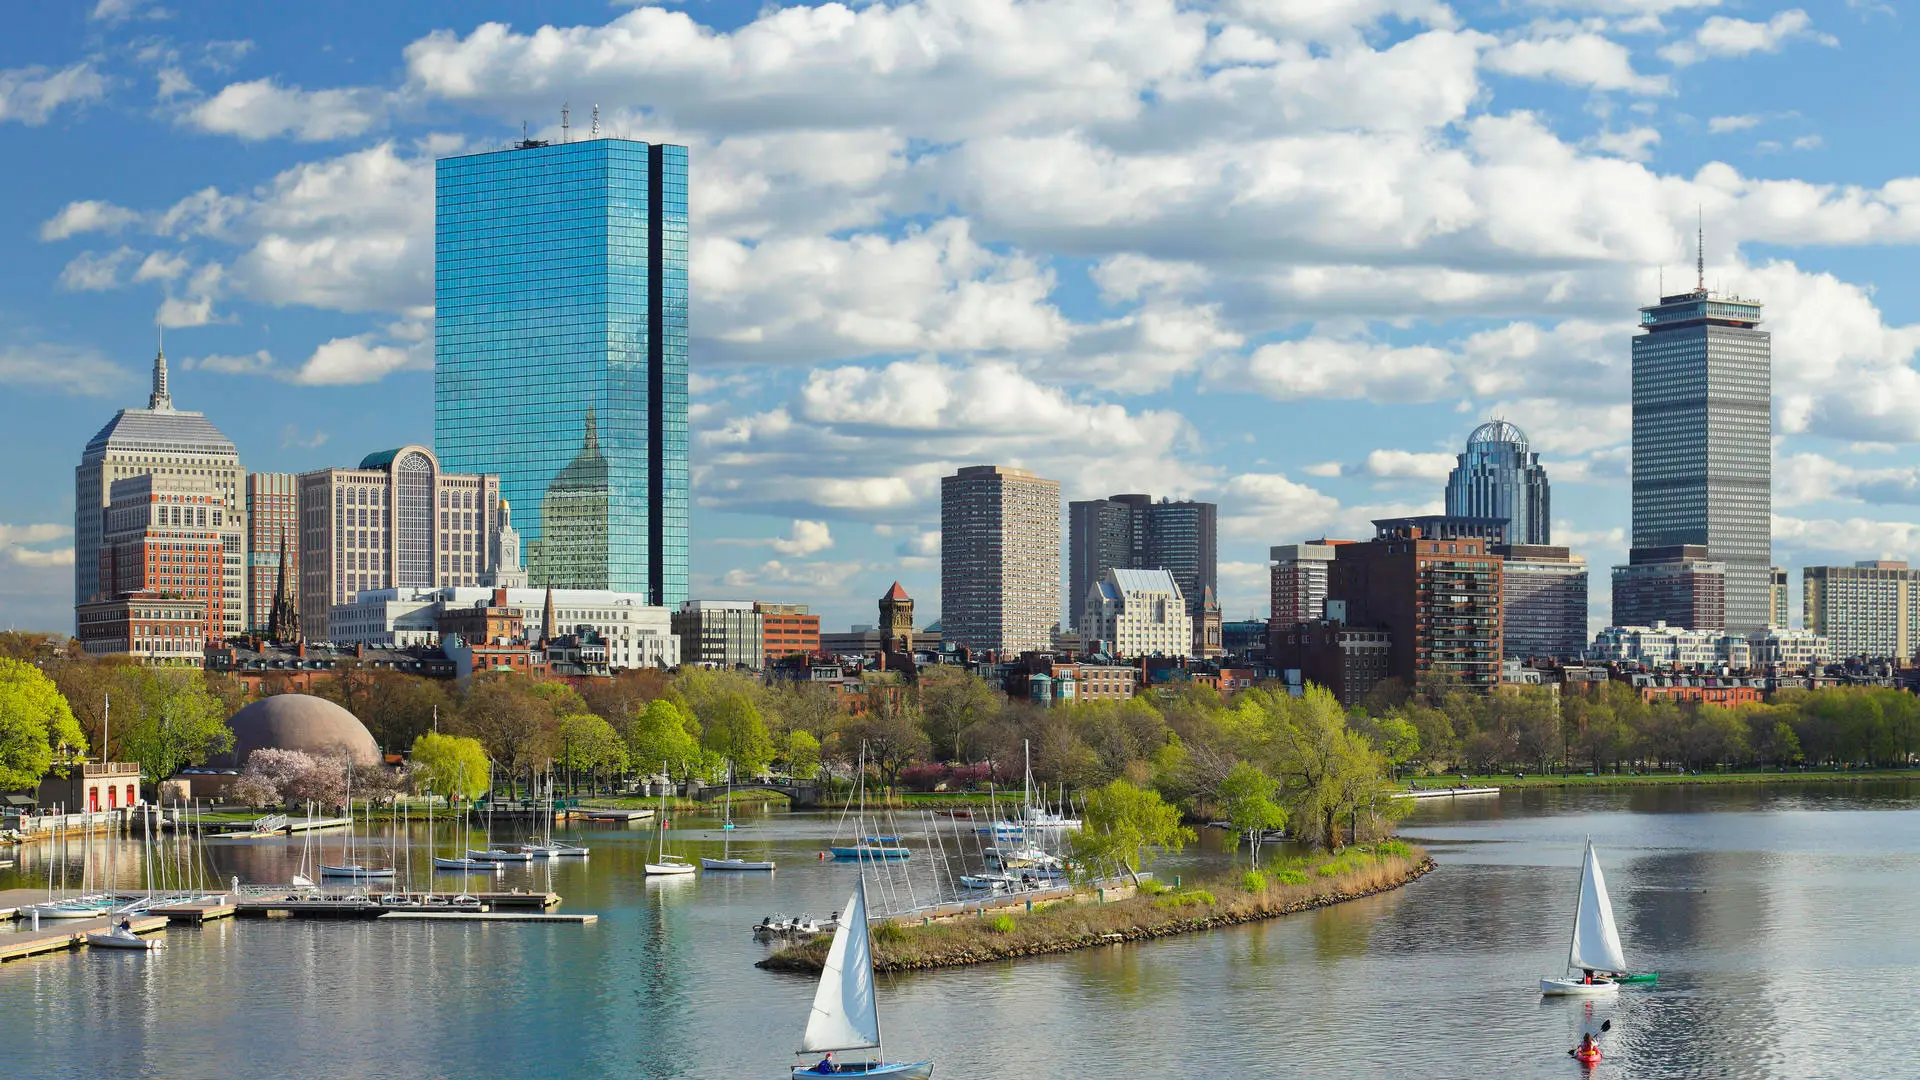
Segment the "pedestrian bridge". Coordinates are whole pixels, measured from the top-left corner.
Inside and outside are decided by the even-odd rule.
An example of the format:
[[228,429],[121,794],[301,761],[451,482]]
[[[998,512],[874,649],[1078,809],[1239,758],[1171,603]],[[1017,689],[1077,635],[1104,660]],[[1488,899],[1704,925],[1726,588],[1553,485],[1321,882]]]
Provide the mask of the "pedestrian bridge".
[[732,784],[704,785],[689,780],[684,793],[685,797],[707,802],[724,797],[730,793],[757,791],[769,791],[788,797],[791,806],[796,809],[812,809],[821,805],[822,790],[819,784],[806,781],[737,782]]

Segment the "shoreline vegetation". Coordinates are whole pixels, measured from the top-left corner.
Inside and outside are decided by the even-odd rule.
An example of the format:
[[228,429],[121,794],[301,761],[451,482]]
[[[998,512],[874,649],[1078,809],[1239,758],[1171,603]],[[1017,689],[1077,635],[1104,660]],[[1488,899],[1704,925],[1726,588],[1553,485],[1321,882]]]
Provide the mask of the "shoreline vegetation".
[[1882,769],[1861,768],[1857,769],[1836,769],[1680,773],[1670,772],[1575,773],[1570,775],[1547,773],[1468,774],[1463,784],[1460,775],[1415,777],[1409,783],[1412,790],[1444,790],[1457,787],[1540,788],[1564,788],[1629,786],[1821,784],[1903,781],[1920,781],[1920,770],[1905,768]]
[[[1090,887],[1077,890],[1074,896],[1020,911],[1018,896],[983,901],[981,912],[951,916],[927,923],[876,923],[871,934],[876,972],[924,971],[1061,953],[1246,924],[1355,900],[1400,888],[1437,868],[1423,849],[1394,840],[1312,857],[1275,860],[1260,870],[1244,870],[1175,886],[1148,877],[1127,897],[1102,901]],[[832,938],[823,935],[780,949],[755,965],[776,972],[818,974]]]

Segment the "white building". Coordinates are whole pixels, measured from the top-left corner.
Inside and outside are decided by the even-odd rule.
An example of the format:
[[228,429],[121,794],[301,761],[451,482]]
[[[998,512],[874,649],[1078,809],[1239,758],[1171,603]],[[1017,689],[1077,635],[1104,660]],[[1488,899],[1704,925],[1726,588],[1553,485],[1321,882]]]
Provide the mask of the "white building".
[[[498,593],[505,592],[504,606],[519,611],[529,636],[537,638],[541,630],[548,589],[495,589],[476,587],[443,587],[434,589],[378,589],[361,591],[351,603],[333,605],[328,617],[329,638],[333,643],[400,646],[438,643],[437,620],[444,611],[493,601]],[[606,642],[608,665],[614,669],[678,666],[680,658],[679,642],[672,632],[670,610],[645,604],[645,595],[607,590],[553,589],[556,634],[570,634],[588,626]]]
[[1811,630],[1800,628],[1772,627],[1765,631],[1756,632],[1749,637],[1752,664],[1755,668],[1768,669],[1779,668],[1788,671],[1802,671],[1831,661],[1833,652],[1828,638]]
[[1192,647],[1192,622],[1178,584],[1167,570],[1109,569],[1088,593],[1085,608],[1080,617],[1080,636],[1089,648],[1101,641],[1115,656],[1128,657],[1148,656],[1189,657]]
[[1588,651],[1588,660],[1660,667],[1724,667],[1735,670],[1779,668],[1798,671],[1828,660],[1832,652],[1826,638],[1806,630],[1771,627],[1742,636],[1710,630],[1688,630],[1657,622],[1652,626],[1618,626],[1601,629]]

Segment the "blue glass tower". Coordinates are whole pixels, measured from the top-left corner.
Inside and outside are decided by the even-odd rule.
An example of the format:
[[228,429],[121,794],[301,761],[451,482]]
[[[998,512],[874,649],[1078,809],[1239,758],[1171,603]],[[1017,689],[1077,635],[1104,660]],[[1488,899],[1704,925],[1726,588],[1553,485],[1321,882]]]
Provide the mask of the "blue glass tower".
[[1516,426],[1503,420],[1480,425],[1470,435],[1465,452],[1457,456],[1457,464],[1448,477],[1445,493],[1446,513],[1451,516],[1506,519],[1505,543],[1524,545],[1550,545],[1550,485],[1536,453],[1530,453],[1526,435]]
[[598,137],[562,145],[525,139],[511,149],[439,160],[436,173],[435,449],[447,471],[496,473],[528,548],[527,566],[532,585],[639,592],[655,604],[676,605],[687,598],[689,477],[687,400],[688,286],[687,152],[684,147]]

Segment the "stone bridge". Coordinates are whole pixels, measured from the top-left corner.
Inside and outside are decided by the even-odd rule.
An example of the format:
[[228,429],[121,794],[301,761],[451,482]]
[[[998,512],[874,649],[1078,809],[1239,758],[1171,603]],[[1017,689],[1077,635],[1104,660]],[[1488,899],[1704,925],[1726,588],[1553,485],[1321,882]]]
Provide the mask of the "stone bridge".
[[821,806],[822,789],[817,783],[802,781],[737,782],[732,784],[706,785],[690,780],[685,785],[683,796],[705,802],[721,798],[731,792],[770,791],[787,797],[793,809],[812,809]]

